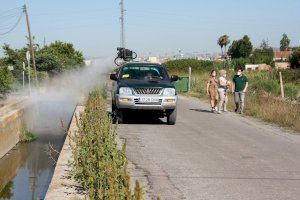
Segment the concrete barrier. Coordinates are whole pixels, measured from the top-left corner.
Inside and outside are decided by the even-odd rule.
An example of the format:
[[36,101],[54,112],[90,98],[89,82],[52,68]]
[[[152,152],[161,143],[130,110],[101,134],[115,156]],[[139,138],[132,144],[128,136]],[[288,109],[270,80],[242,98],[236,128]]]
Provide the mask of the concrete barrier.
[[79,117],[80,113],[84,111],[84,106],[77,106],[74,112],[70,125],[67,138],[66,138],[58,159],[57,161],[55,170],[50,184],[46,195],[45,200],[50,199],[48,200],[56,199],[54,200],[77,199],[85,199],[84,195],[81,191],[81,186],[74,180],[70,177],[71,167],[68,162],[72,160],[72,151],[70,145],[72,142],[69,136],[71,136],[78,130],[76,119],[76,116]]
[[20,102],[1,107],[0,112],[0,159],[19,142],[19,135],[21,131],[24,126],[23,119],[25,105],[25,101],[20,101]]

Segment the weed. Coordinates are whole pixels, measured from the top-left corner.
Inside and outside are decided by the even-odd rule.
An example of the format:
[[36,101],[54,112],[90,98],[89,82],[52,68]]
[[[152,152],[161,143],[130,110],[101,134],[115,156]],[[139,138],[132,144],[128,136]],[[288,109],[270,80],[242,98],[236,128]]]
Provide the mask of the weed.
[[125,143],[122,150],[117,148],[116,139],[116,129],[113,127],[111,119],[106,112],[106,101],[104,97],[105,92],[99,88],[90,93],[84,112],[77,121],[78,131],[75,135],[71,136],[71,140],[76,144],[72,146],[73,160],[73,177],[82,184],[90,199],[105,199],[120,200],[124,199],[131,200],[138,200],[143,199],[143,191],[137,181],[134,193],[132,194],[130,187],[130,177],[127,171],[127,162],[125,150]]
[[23,128],[20,133],[19,137],[19,141],[21,142],[28,143],[33,141],[37,139],[37,136],[33,134],[33,133],[28,130],[24,128]]

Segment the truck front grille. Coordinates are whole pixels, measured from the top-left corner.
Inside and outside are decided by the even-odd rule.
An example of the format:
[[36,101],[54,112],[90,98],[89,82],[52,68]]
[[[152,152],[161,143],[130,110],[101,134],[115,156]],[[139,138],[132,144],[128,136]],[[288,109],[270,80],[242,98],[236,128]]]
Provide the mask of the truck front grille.
[[151,95],[155,94],[159,95],[162,91],[162,88],[150,88],[144,87],[146,88],[134,88],[134,92],[137,94],[144,94],[148,95],[147,94]]

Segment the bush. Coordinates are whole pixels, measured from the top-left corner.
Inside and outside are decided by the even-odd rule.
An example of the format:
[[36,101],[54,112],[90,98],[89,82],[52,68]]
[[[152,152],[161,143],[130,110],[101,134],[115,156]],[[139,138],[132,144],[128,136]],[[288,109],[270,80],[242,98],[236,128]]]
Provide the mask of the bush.
[[106,101],[103,97],[103,91],[98,89],[90,93],[84,112],[80,117],[78,124],[79,131],[70,138],[76,143],[72,148],[73,156],[73,164],[74,170],[73,174],[75,179],[80,182],[90,199],[103,199],[138,200],[143,199],[143,191],[137,182],[134,194],[132,194],[129,183],[130,179],[127,169],[127,162],[124,145],[122,150],[118,150],[116,142],[116,132],[112,125],[112,122],[106,111]]
[[252,80],[251,84],[250,85],[250,90],[255,91],[261,92],[265,92],[270,93],[274,95],[279,95],[280,93],[280,87],[278,81],[271,79],[256,79]]
[[5,96],[10,90],[11,88],[11,84],[12,84],[14,79],[12,74],[10,70],[9,71],[8,67],[0,67],[0,94]]
[[173,60],[163,63],[163,65],[168,71],[172,71],[174,73],[187,73],[189,68],[190,67],[191,67],[193,72],[198,72],[207,71],[212,69],[216,67],[216,62],[212,61],[202,61],[194,59],[181,59],[177,60]]
[[268,48],[259,49],[255,49],[253,52],[252,56],[251,57],[251,63],[256,64],[266,64],[271,65],[274,56],[273,49],[268,47]]
[[[282,75],[284,83],[293,83],[297,85],[300,85],[300,69],[292,69],[290,70],[286,70],[282,71]],[[279,73],[277,73],[277,77],[279,80]]]
[[298,69],[300,68],[300,47],[299,47],[295,49],[290,59],[291,64],[291,68]]
[[37,71],[37,75],[38,81],[43,81],[48,79],[49,77],[48,73],[45,71]]
[[245,69],[245,65],[251,63],[250,60],[251,59],[245,58],[239,58],[237,59],[232,59],[231,64],[232,64],[232,68],[236,70],[238,67],[242,67],[240,68]]
[[294,84],[290,83],[288,83],[284,85],[284,89],[285,97],[289,98],[290,99],[295,100],[299,97],[297,97],[300,91],[299,92],[299,88],[297,88]]

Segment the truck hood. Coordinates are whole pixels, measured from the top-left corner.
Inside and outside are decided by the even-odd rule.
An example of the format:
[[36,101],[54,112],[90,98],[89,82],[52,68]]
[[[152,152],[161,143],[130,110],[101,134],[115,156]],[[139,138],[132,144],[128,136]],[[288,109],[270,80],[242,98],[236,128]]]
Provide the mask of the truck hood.
[[153,87],[170,88],[175,88],[173,84],[171,82],[163,80],[154,81],[148,80],[137,80],[132,79],[128,80],[120,80],[118,86],[121,87],[129,87],[133,88],[140,87]]

